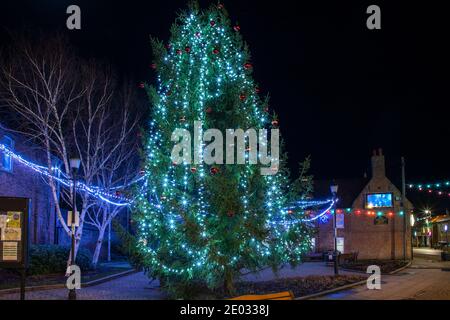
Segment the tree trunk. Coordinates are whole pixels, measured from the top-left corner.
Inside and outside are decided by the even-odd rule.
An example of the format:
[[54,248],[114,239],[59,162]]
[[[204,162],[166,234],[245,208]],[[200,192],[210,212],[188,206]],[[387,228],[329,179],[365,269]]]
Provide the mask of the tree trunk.
[[111,260],[111,222],[112,222],[111,220],[108,224],[108,252],[107,261],[110,262]]
[[233,273],[231,269],[227,267],[225,267],[224,280],[224,289],[225,293],[229,295],[231,297],[235,295],[235,292],[233,280]]
[[75,236],[75,260],[77,255],[79,247],[81,243],[82,233],[83,235],[83,229],[84,225],[85,217],[87,210],[86,205],[86,201],[83,201],[82,209],[80,215],[79,227],[77,228]]
[[95,249],[93,256],[92,265],[93,263],[93,265],[95,269],[97,265],[101,251],[102,246],[105,232],[105,226],[101,226],[103,227],[99,229],[99,234]]

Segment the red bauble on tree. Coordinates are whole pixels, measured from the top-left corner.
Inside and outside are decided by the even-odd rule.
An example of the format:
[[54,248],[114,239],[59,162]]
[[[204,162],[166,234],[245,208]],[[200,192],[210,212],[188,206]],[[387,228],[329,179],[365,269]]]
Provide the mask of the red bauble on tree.
[[272,125],[275,127],[277,127],[279,125],[279,121],[275,119],[275,120],[272,121]]
[[144,83],[140,83],[139,86],[139,88],[144,89],[145,88],[145,84]]
[[220,53],[219,49],[215,48],[213,51],[213,55],[214,54],[216,55]]
[[211,28],[212,27],[216,26],[215,25],[215,21],[214,20],[210,21]]
[[218,174],[220,170],[218,170],[220,169],[216,167],[212,167],[210,170],[210,172],[213,176],[214,175]]
[[168,50],[172,48],[170,47],[172,47],[170,43],[168,45],[167,43],[165,47],[167,48],[165,49],[169,49]]
[[240,98],[241,101],[245,101],[246,99],[246,95],[245,94],[241,94],[239,98]]
[[157,70],[157,64],[156,63],[152,63],[151,66],[151,68],[155,70],[156,68]]
[[233,27],[234,31],[239,32],[240,30],[240,26],[238,25],[236,25]]
[[186,52],[189,53],[191,52],[191,49],[188,45],[185,49]]
[[260,92],[260,88],[259,87],[255,87],[255,91],[258,95]]
[[213,111],[212,107],[208,107],[206,110],[206,113],[211,114]]
[[197,168],[196,167],[192,167],[191,170],[192,173],[196,173],[197,172]]
[[182,50],[178,49],[177,48],[176,52],[179,56],[180,55],[182,54]]
[[221,3],[220,2],[217,6],[218,9],[223,9],[224,7],[225,6]]
[[232,217],[234,217],[235,213],[236,212],[230,211],[228,211],[227,214],[227,216],[231,218]]
[[244,63],[244,67],[247,71],[248,70],[253,68],[253,65],[250,63],[246,63],[245,65]]

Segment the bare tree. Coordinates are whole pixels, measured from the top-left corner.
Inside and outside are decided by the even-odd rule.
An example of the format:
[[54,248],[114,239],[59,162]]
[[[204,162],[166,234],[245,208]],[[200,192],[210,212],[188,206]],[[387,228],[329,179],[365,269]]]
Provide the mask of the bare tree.
[[[136,149],[123,147],[129,144],[130,137],[136,129],[137,118],[132,115],[131,87],[127,88],[129,96],[120,107],[113,98],[116,93],[117,81],[110,67],[106,64],[100,64],[95,61],[85,61],[75,56],[66,38],[60,35],[51,37],[34,37],[15,38],[14,45],[2,55],[2,62],[0,68],[0,97],[2,104],[17,115],[15,130],[25,135],[43,148],[46,153],[48,172],[55,173],[54,157],[59,158],[62,164],[60,173],[66,180],[71,178],[69,159],[73,157],[80,157],[81,167],[77,178],[88,187],[80,190],[78,198],[81,202],[80,225],[76,230],[75,258],[81,241],[86,213],[96,206],[105,211],[104,205],[98,202],[88,190],[93,188],[105,175],[105,171],[112,170],[126,161]],[[71,206],[73,195],[73,188],[62,189],[60,200],[58,194],[57,180],[49,175],[48,182],[51,189],[56,208],[58,218],[66,233],[71,237],[71,231],[62,215],[60,202]],[[111,182],[104,182],[105,188],[123,179],[112,171]],[[115,215],[109,209],[107,216]]]
[[[95,154],[95,185],[99,187],[105,192],[109,194],[118,194],[118,199],[124,190],[138,175],[139,167],[137,154],[138,140],[136,136],[138,128],[139,112],[135,112],[137,103],[135,92],[130,84],[124,84],[121,91],[116,94],[113,102],[104,105],[104,113],[101,118],[101,125],[98,126],[96,147]],[[97,265],[101,250],[106,230],[110,225],[113,219],[122,211],[128,208],[103,201],[101,199],[96,201],[96,206],[87,211],[87,216],[86,223],[95,226],[98,230],[98,237],[93,257],[93,266]],[[115,202],[121,202],[120,199]]]
[[[59,35],[49,38],[45,38],[41,35],[35,38],[23,36],[13,36],[14,44],[2,56],[0,80],[0,94],[2,105],[15,112],[17,118],[15,131],[19,132],[44,148],[46,154],[48,171],[54,173],[54,157],[58,158],[61,162],[61,174],[70,177],[70,169],[69,160],[71,151],[70,110],[83,95],[85,91],[78,84],[76,77],[78,60],[73,54],[65,38]],[[57,180],[50,176],[48,180],[59,221],[68,235],[72,234],[62,215],[58,194]],[[62,200],[68,202],[72,199],[72,189],[67,192],[62,193]]]

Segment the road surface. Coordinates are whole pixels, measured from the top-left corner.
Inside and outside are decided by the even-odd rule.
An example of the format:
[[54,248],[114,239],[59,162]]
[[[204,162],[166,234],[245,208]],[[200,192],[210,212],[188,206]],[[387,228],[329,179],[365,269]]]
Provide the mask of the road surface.
[[381,280],[381,290],[370,290],[364,285],[317,298],[319,300],[450,300],[450,263],[446,262],[439,262],[418,259],[413,262],[412,266],[394,275],[382,275]]

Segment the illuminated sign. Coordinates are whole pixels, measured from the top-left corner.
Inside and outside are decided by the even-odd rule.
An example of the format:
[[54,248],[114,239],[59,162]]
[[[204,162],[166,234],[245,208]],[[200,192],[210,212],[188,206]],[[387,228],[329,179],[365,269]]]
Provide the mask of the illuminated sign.
[[366,209],[381,208],[389,208],[393,207],[393,194],[391,193],[374,193],[372,194],[367,194],[366,197]]

